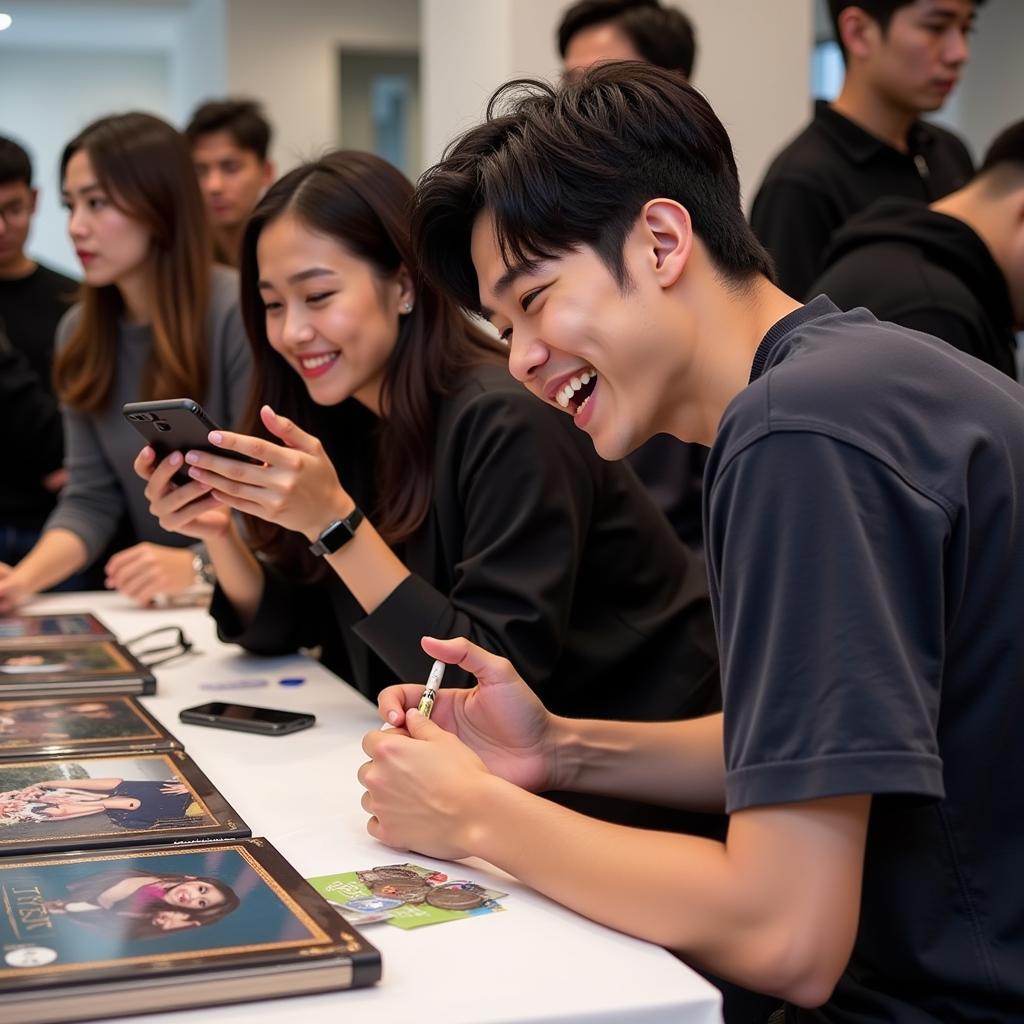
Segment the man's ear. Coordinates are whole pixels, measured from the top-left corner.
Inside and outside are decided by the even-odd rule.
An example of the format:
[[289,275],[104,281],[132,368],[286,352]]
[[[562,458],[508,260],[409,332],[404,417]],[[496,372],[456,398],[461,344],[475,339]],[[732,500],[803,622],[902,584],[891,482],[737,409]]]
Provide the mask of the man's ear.
[[269,160],[265,160],[263,168],[263,185],[266,190],[275,180],[275,167],[273,162]]
[[34,215],[36,213],[39,191],[37,187],[31,187],[30,192],[29,211],[30,215]]
[[669,288],[677,282],[686,268],[693,246],[693,232],[691,219],[687,209],[674,200],[659,198],[651,200],[643,207],[640,217],[642,227],[645,233],[644,244],[649,247],[652,269],[661,288]]
[[882,35],[878,22],[860,7],[850,6],[843,9],[838,18],[838,33],[844,49],[850,58],[865,59],[877,45]]

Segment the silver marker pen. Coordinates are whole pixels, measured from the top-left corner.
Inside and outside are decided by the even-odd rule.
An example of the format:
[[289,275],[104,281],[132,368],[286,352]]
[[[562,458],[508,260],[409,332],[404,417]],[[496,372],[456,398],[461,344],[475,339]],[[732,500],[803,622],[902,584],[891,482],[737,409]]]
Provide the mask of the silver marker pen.
[[441,685],[446,666],[443,662],[435,660],[429,674],[423,694],[418,705],[418,712],[429,719],[433,708],[437,692]]

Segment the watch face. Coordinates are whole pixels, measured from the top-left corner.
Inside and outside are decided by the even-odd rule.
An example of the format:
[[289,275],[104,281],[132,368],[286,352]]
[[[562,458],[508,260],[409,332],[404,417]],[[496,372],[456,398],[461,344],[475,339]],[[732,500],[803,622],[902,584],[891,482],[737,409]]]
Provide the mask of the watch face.
[[310,551],[316,555],[332,554],[337,551],[354,536],[356,530],[364,518],[363,513],[357,508],[345,519],[337,520],[329,525],[321,534],[317,541],[310,545]]

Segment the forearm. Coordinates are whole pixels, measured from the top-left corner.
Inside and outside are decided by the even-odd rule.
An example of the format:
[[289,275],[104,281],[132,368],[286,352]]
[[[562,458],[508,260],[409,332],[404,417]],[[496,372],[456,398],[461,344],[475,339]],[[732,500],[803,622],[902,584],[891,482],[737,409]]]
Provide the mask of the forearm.
[[34,784],[40,788],[72,788],[76,790],[89,791],[110,792],[123,782],[121,778],[105,778],[73,779],[75,780],[62,779],[48,780]]
[[380,605],[410,574],[409,570],[390,548],[369,520],[365,519],[350,540],[336,552],[326,556],[328,563],[343,582],[367,615],[372,614]]
[[234,609],[243,626],[248,627],[255,619],[264,587],[263,571],[256,557],[242,539],[235,526],[232,522],[223,536],[206,540],[206,549],[215,570],[217,582]]
[[86,546],[80,537],[72,531],[59,527],[46,531],[29,553],[17,564],[16,571],[30,592],[39,592],[54,586],[84,567],[88,558]]
[[555,718],[552,723],[553,788],[618,797],[691,810],[723,811],[725,796],[722,714],[697,719],[659,723],[641,723]]
[[[745,986],[809,1006],[825,1000],[846,963],[856,929],[859,905],[859,884],[848,885],[850,892],[829,893],[828,886],[846,877],[800,861],[824,834],[837,845],[822,847],[839,861],[846,851],[841,842],[863,843],[866,797],[820,802],[819,832],[794,830],[795,844],[775,844],[783,808],[752,811],[741,829],[734,821],[727,844],[690,836],[624,828],[577,814],[494,777],[477,791],[476,807],[467,830],[467,848],[541,892],[593,920],[679,952],[714,973]],[[523,843],[522,836],[545,837],[543,842]],[[854,865],[859,881],[860,861]]]

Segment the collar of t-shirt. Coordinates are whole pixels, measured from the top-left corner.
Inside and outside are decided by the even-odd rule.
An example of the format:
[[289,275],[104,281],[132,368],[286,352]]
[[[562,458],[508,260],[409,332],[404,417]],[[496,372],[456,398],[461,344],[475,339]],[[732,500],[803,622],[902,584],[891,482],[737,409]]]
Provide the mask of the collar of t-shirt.
[[912,124],[907,136],[908,152],[902,152],[837,111],[827,101],[819,100],[815,102],[815,122],[844,152],[852,162],[864,163],[877,158],[912,160],[918,155],[928,157],[935,139],[922,122],[916,121]]
[[774,324],[768,331],[760,343],[753,358],[750,376],[748,383],[753,383],[772,365],[774,352],[787,335],[811,321],[826,314],[839,313],[839,309],[826,295],[819,295],[809,302],[788,314]]

